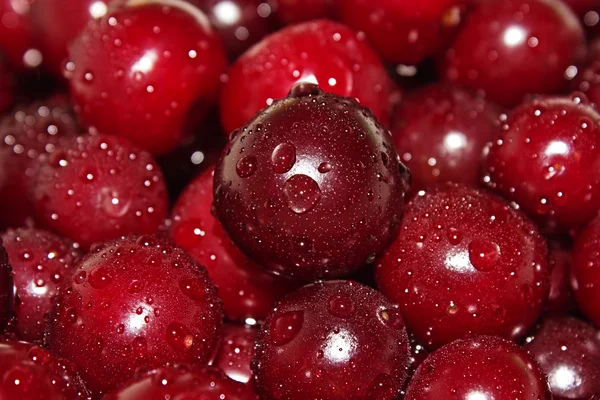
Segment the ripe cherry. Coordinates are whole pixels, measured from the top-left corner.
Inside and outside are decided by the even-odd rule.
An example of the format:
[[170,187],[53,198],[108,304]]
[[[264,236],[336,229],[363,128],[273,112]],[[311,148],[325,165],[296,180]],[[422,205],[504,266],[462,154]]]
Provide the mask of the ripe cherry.
[[409,353],[409,343],[403,320],[397,307],[375,290],[351,281],[330,281],[308,285],[286,296],[272,312],[262,329],[256,345],[253,369],[259,393],[267,400],[281,399],[292,400],[321,399],[388,400],[397,399],[405,380]]
[[539,234],[535,225],[523,214],[500,199],[484,191],[460,186],[448,185],[416,197],[407,205],[400,234],[377,265],[376,276],[379,288],[392,301],[398,304],[408,328],[419,342],[431,348],[436,348],[471,333],[493,335],[515,340],[523,337],[538,319],[549,291],[550,270],[547,264],[547,247],[544,238]]
[[571,245],[554,240],[549,241],[549,262],[552,272],[550,290],[549,295],[545,309],[546,312],[552,314],[571,314],[575,313],[577,308],[571,286],[570,276],[571,264]]
[[334,12],[333,7],[333,0],[272,0],[271,2],[278,18],[285,25],[302,22],[331,17]]
[[243,383],[248,383],[253,384],[251,366],[251,362],[254,355],[254,349],[259,330],[255,327],[249,326],[228,324],[224,326],[221,342],[211,364],[224,371],[227,376],[236,381]]
[[596,217],[588,226],[579,233],[574,243],[572,253],[571,273],[572,285],[576,301],[581,312],[590,320],[598,326],[600,326],[600,217]]
[[12,269],[9,263],[8,254],[3,246],[2,239],[0,236],[0,329],[3,329],[8,321],[12,314],[14,304],[13,291],[13,276]]
[[403,199],[408,188],[409,174],[395,152],[390,135],[370,112],[352,99],[323,93],[315,84],[300,84],[294,88],[286,99],[277,102],[259,114],[233,137],[215,171],[215,212],[225,229],[241,250],[266,270],[304,280],[322,277],[335,277],[350,273],[373,261],[397,234],[403,207]]

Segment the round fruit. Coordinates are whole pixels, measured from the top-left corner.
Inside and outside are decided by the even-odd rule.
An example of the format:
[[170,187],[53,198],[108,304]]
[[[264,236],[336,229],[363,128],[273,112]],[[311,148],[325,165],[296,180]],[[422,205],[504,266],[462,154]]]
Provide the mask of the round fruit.
[[4,328],[9,318],[12,314],[14,304],[13,291],[13,276],[12,269],[9,263],[8,255],[3,245],[2,239],[0,236],[0,329]]
[[341,276],[372,262],[396,236],[404,206],[403,199],[408,188],[409,174],[395,152],[390,135],[370,112],[352,99],[324,93],[314,84],[300,84],[293,88],[288,98],[276,102],[234,135],[215,171],[215,211],[224,228],[242,251],[264,268],[275,273],[293,276],[299,280]]
[[582,231],[578,234],[572,250],[571,279],[574,295],[580,311],[590,320],[598,326],[600,326],[600,217],[597,217]]
[[212,361],[212,365],[217,367],[224,371],[227,376],[236,381],[243,383],[253,383],[252,379],[251,362],[254,355],[254,349],[259,330],[255,327],[249,326],[228,324],[224,326],[221,342],[215,356]]
[[253,371],[259,392],[265,400],[283,399],[290,400],[322,399],[333,400],[343,399],[364,400],[370,399],[389,400],[397,399],[405,380],[409,354],[409,343],[403,320],[397,307],[375,290],[351,281],[331,281],[317,283],[306,286],[285,297],[272,312],[262,329],[256,345]]

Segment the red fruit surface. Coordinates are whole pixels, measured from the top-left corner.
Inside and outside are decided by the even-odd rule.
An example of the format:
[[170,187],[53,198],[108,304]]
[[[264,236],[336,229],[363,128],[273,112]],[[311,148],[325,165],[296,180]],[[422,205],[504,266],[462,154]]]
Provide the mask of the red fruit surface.
[[206,267],[210,277],[217,287],[223,303],[226,317],[231,320],[244,322],[244,320],[263,321],[271,310],[275,301],[295,288],[287,279],[262,272],[260,267],[249,260],[231,241],[216,218],[211,213],[213,198],[213,167],[205,170],[188,186],[175,205],[173,210],[171,236],[174,242],[189,253],[199,264]]
[[31,18],[31,9],[35,0],[0,0],[0,52],[6,56],[14,68],[21,71],[39,66],[42,61],[41,54],[35,45],[36,41],[34,35]]
[[228,324],[224,326],[221,342],[214,358],[211,364],[224,371],[227,376],[236,381],[243,383],[248,383],[253,384],[252,378],[251,363],[254,353],[254,349],[259,330],[255,327],[249,326]]
[[375,290],[351,281],[330,281],[308,285],[286,296],[272,312],[262,329],[257,342],[253,364],[253,371],[259,392],[265,400],[283,399],[290,400],[323,399],[384,400],[397,399],[406,378],[406,371],[409,361],[409,343],[403,320],[396,306]]
[[9,65],[6,59],[2,56],[0,56],[0,114],[4,114],[6,112],[10,110],[14,103],[16,95],[16,79],[12,69]]
[[570,281],[571,259],[571,245],[553,240],[549,242],[549,264],[552,270],[550,291],[547,303],[545,309],[547,313],[554,314],[572,314],[576,312],[577,308],[573,294]]
[[118,135],[127,138],[137,145],[155,154],[164,154],[177,147],[196,123],[200,121],[215,100],[226,61],[223,47],[205,15],[194,6],[181,0],[157,0],[140,2],[131,0],[123,7],[90,23],[71,45],[65,73],[69,79],[72,95],[83,122],[100,132]]
[[538,222],[548,232],[568,231],[590,221],[600,209],[600,114],[586,103],[582,95],[573,95],[572,98],[560,97],[539,98],[523,104],[515,109],[504,122],[498,135],[492,143],[483,166],[483,182],[507,199],[516,202],[525,213]]
[[243,126],[262,109],[272,104],[274,100],[284,98],[295,84],[302,82],[318,84],[324,91],[355,98],[364,106],[370,108],[377,117],[387,126],[389,115],[389,98],[394,87],[379,58],[366,42],[363,36],[357,34],[346,26],[326,20],[320,20],[286,27],[277,32],[266,37],[241,56],[228,73],[228,80],[223,89],[220,100],[222,125],[227,133]]
[[273,7],[279,20],[286,25],[295,23],[327,18],[329,16],[333,13],[333,0],[273,0],[269,2]]
[[15,230],[11,229],[1,234],[14,274],[15,298],[15,314],[16,318],[15,331],[19,338],[31,342],[41,342],[47,326],[46,314],[50,312],[53,305],[58,286],[73,273],[75,265],[81,254],[71,241],[46,231],[29,228],[20,228]]
[[222,309],[215,288],[208,279],[205,269],[200,267],[182,250],[154,236],[129,236],[96,247],[82,260],[73,276],[64,282],[57,299],[57,307],[51,319],[46,341],[51,351],[74,362],[91,390],[97,395],[111,390],[131,377],[137,367],[158,367],[167,363],[202,363],[208,361],[218,341],[222,315]]
[[47,226],[67,237],[71,238],[85,248],[96,242],[101,242],[132,233],[155,233],[167,214],[168,200],[166,188],[160,169],[150,154],[132,145],[125,139],[108,135],[88,135],[71,139],[66,145],[58,147],[56,151],[43,161],[34,185],[33,193],[37,218]]
[[578,399],[594,399],[594,394],[600,394],[600,332],[591,325],[572,317],[555,317],[543,321],[532,336],[528,338],[524,347],[539,364],[542,370],[546,375],[555,400]]
[[342,276],[373,262],[397,234],[404,205],[403,200],[409,184],[409,174],[395,152],[390,135],[370,112],[354,100],[331,94],[323,94],[316,85],[302,84],[293,88],[288,98],[277,102],[257,116],[233,137],[215,170],[214,201],[216,215],[234,242],[242,251],[266,270],[304,280],[317,278]]
[[579,309],[587,318],[598,326],[600,326],[600,217],[596,217],[589,225],[578,234],[573,246],[571,268],[571,280],[576,302],[577,302]]
[[392,119],[392,136],[396,149],[402,160],[412,173],[412,192],[440,183],[450,181],[475,186],[479,184],[479,171],[483,156],[483,150],[488,141],[492,139],[499,124],[500,108],[486,101],[482,95],[448,84],[436,83],[417,90],[408,95],[399,106]]
[[576,16],[565,4],[558,0],[490,0],[478,2],[476,8],[468,17],[452,45],[440,59],[439,68],[441,76],[445,79],[471,88],[484,90],[489,99],[506,106],[512,106],[520,103],[526,94],[553,93],[562,90],[567,84],[565,73],[568,67],[574,65],[585,57],[585,39],[583,30]]
[[500,199],[484,191],[460,186],[449,185],[416,197],[407,205],[400,234],[377,265],[376,274],[378,287],[392,301],[398,304],[409,330],[419,342],[431,348],[436,348],[472,333],[498,336],[515,340],[523,337],[539,317],[548,294],[551,272],[547,264],[547,248],[545,239],[539,234],[535,225],[523,214]]
[[0,328],[3,329],[8,321],[12,314],[14,304],[13,291],[13,276],[12,269],[9,263],[8,255],[3,245],[1,237],[0,240]]
[[437,400],[490,399],[520,399],[551,400],[552,396],[549,391],[545,377],[537,364],[527,352],[518,345],[497,337],[485,336],[477,336],[451,343],[431,354],[417,370],[407,389],[405,400]]

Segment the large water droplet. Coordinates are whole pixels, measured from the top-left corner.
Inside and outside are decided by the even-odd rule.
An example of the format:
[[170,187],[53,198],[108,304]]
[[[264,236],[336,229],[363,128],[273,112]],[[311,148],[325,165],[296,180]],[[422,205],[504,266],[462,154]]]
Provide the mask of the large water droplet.
[[193,300],[198,301],[203,301],[205,298],[205,286],[203,282],[199,279],[195,278],[184,278],[179,281],[179,286],[181,290],[185,295]]
[[480,271],[485,272],[490,271],[494,269],[500,257],[500,249],[496,243],[487,240],[475,239],[468,245],[469,257],[470,261],[474,268]]
[[322,162],[318,167],[318,171],[323,174],[325,174],[331,171],[332,167],[332,165],[328,162]]
[[296,161],[296,150],[293,144],[286,142],[278,145],[274,150],[271,157],[272,166],[274,171],[281,174],[288,172],[292,168]]
[[457,245],[461,242],[463,237],[463,233],[459,230],[455,228],[451,227],[447,230],[447,235],[449,242],[453,245]]
[[278,316],[272,324],[270,332],[273,343],[277,345],[284,345],[292,341],[298,334],[302,328],[303,325],[304,315],[303,311],[291,311]]
[[347,318],[353,315],[355,311],[355,305],[353,300],[347,294],[343,293],[338,293],[329,298],[328,308],[329,312],[333,315],[342,318]]
[[387,309],[381,310],[379,314],[382,321],[387,325],[395,329],[401,329],[405,327],[404,321],[398,309],[393,308],[391,309]]
[[298,174],[300,175],[294,175],[285,182],[283,191],[290,209],[295,213],[302,214],[312,210],[318,203],[321,197],[321,192],[317,183],[310,177],[306,175]]
[[193,345],[194,341],[194,337],[186,326],[180,323],[174,322],[168,325],[166,334],[167,336],[167,341],[175,350],[182,351],[186,351],[190,349]]
[[256,157],[252,156],[245,156],[238,161],[236,165],[236,172],[241,178],[245,178],[249,177],[255,173],[257,166],[257,161]]
[[101,289],[106,287],[111,284],[113,279],[111,270],[106,267],[101,266],[96,268],[92,270],[89,276],[88,281],[91,286],[96,289]]

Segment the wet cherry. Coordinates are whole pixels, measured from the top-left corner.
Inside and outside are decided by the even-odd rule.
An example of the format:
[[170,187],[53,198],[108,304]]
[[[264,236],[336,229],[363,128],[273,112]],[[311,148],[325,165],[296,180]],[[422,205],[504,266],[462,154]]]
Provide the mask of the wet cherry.
[[254,349],[259,330],[255,327],[249,326],[228,324],[224,326],[221,342],[215,356],[212,361],[213,365],[223,370],[227,376],[238,382],[253,384],[252,378],[251,363],[254,353]]
[[571,264],[571,280],[576,302],[577,302],[579,309],[586,317],[598,326],[600,326],[600,217],[596,217],[587,227],[578,234],[573,246]]
[[0,236],[0,329],[4,329],[5,326],[12,314],[14,305],[13,288],[13,276],[12,269],[9,263],[8,254],[3,246],[2,239]]

